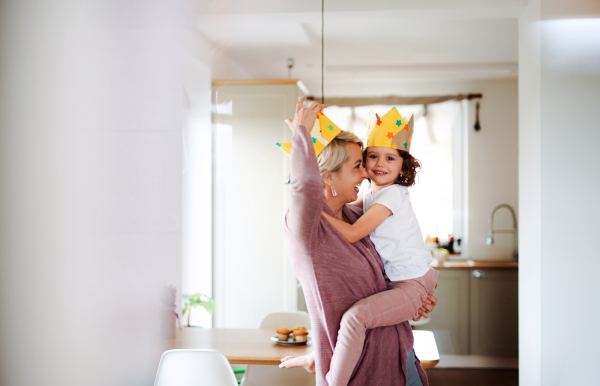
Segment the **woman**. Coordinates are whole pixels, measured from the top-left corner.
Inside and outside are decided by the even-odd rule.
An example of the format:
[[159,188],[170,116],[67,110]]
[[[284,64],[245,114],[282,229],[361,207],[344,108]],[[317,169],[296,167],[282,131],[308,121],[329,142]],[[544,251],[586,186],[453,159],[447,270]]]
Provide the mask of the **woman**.
[[[353,224],[362,214],[362,209],[345,205],[357,199],[358,187],[367,176],[362,164],[362,143],[355,135],[343,131],[322,151],[317,161],[312,140],[306,128],[312,128],[318,113],[327,106],[313,102],[309,108],[302,108],[303,98],[298,102],[294,121],[287,121],[293,131],[291,165],[291,204],[285,220],[286,243],[293,268],[303,288],[310,316],[315,346],[314,354],[317,386],[327,385],[325,378],[335,346],[342,314],[357,301],[387,289],[382,262],[370,240],[366,238],[352,244],[348,243],[321,214],[321,211]],[[361,358],[353,373],[349,385],[427,385],[427,379],[418,359],[407,364],[408,354],[413,348],[413,336],[408,321],[397,325],[368,330]],[[432,305],[424,303],[420,314],[427,317],[427,312],[432,310],[437,300],[431,296]],[[303,365],[299,357],[296,363],[285,367]]]

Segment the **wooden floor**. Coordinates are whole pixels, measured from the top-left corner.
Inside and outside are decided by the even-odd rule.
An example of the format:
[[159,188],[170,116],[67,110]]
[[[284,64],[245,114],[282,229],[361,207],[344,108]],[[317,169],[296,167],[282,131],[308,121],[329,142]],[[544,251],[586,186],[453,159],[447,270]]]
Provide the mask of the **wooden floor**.
[[430,386],[517,386],[519,375],[518,370],[510,369],[464,369],[434,368],[426,370]]

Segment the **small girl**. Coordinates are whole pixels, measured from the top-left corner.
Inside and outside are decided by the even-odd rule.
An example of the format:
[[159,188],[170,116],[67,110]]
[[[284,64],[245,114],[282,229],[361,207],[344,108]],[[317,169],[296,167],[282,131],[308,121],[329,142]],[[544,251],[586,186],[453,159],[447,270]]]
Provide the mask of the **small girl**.
[[[433,294],[436,287],[438,272],[427,266],[432,260],[431,252],[426,248],[410,199],[408,188],[414,184],[420,163],[409,153],[413,130],[413,118],[408,122],[393,108],[379,120],[371,108],[367,146],[364,154],[365,164],[371,184],[352,205],[363,206],[364,213],[353,225],[323,213],[332,226],[350,243],[354,243],[369,235],[384,264],[386,274],[389,279],[388,290],[381,292],[359,301],[346,311],[342,319],[334,352],[326,379],[330,386],[347,386],[362,352],[367,329],[396,324],[420,317],[418,311],[424,301],[428,303],[427,294]],[[411,378],[420,381],[417,375],[405,374],[408,382]],[[414,352],[410,351],[408,360],[414,362]]]

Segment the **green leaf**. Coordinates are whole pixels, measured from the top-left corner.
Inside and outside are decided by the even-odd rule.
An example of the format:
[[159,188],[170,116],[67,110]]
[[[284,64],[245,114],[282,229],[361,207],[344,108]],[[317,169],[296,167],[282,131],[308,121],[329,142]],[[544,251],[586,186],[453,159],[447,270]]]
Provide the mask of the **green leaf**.
[[183,305],[184,307],[182,312],[182,316],[188,311],[199,306],[204,308],[208,312],[212,315],[214,312],[214,300],[210,297],[204,294],[198,293],[192,295],[188,294],[184,294],[183,297],[184,300]]

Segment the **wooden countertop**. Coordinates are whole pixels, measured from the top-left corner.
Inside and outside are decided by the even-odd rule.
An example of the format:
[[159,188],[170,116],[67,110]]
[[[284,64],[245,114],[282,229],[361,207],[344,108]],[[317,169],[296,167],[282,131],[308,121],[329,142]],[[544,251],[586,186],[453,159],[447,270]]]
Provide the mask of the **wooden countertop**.
[[268,85],[277,84],[296,84],[301,81],[297,79],[254,79],[250,80],[213,80],[212,83],[213,86],[230,85],[263,85],[270,84]]
[[441,265],[434,259],[430,266],[438,270],[445,269],[497,269],[514,270],[518,270],[518,264],[510,261],[493,261],[483,260],[477,261],[468,259],[466,260],[452,260],[444,261]]

